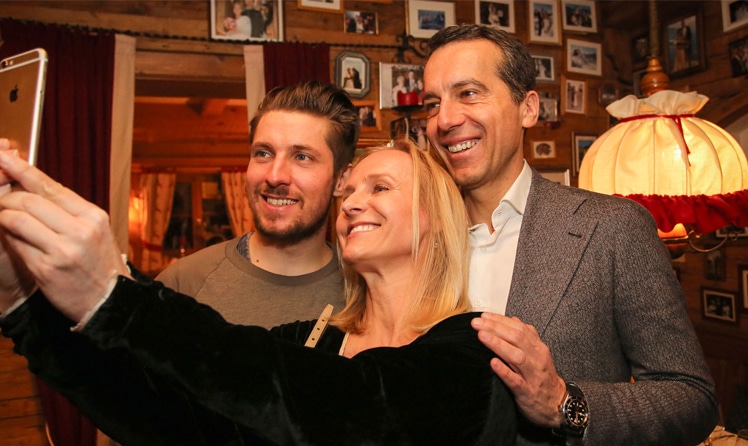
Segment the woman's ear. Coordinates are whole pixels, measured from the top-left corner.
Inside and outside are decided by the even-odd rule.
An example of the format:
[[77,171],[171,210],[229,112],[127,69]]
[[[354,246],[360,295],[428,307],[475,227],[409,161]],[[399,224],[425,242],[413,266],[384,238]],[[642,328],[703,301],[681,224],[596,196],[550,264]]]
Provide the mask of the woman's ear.
[[352,169],[352,164],[348,164],[348,166],[343,169],[339,177],[335,188],[333,194],[334,197],[341,197],[344,189],[349,177],[350,173]]

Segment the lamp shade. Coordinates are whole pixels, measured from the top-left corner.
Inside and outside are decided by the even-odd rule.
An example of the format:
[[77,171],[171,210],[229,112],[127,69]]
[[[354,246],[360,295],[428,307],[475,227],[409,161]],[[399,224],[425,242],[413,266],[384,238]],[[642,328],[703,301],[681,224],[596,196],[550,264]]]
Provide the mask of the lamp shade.
[[709,232],[729,225],[748,226],[748,164],[743,150],[732,136],[718,126],[694,115],[709,101],[707,97],[693,92],[683,93],[664,89],[642,100],[630,94],[605,108],[610,114],[619,119],[619,123],[597,138],[583,158],[579,175],[579,188],[630,198],[645,206],[654,216],[660,230],[669,231],[678,223],[690,225],[700,232]]

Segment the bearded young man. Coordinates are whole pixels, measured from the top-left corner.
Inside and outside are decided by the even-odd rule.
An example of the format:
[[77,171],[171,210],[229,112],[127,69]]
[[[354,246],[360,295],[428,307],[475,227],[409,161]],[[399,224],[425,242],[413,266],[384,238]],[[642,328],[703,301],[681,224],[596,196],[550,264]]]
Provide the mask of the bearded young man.
[[329,213],[346,177],[359,133],[359,117],[347,94],[336,86],[317,82],[308,82],[289,87],[275,89],[267,94],[250,123],[250,158],[246,174],[246,191],[256,230],[226,242],[208,247],[178,261],[163,271],[157,278],[166,285],[211,306],[231,323],[271,327],[287,321],[315,319],[328,302],[338,309],[343,307],[343,285],[335,249],[327,240]]

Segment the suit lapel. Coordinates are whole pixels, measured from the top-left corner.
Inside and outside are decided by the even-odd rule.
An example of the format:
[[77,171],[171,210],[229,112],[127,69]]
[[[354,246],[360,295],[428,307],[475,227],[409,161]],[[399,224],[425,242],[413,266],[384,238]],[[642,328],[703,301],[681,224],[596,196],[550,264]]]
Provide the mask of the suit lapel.
[[587,199],[584,195],[544,179],[533,169],[533,176],[520,232],[513,275],[506,312],[507,316],[517,316],[526,323],[533,325],[542,336],[544,331],[574,275],[577,269],[584,251],[597,226],[597,221],[585,218],[576,212]]

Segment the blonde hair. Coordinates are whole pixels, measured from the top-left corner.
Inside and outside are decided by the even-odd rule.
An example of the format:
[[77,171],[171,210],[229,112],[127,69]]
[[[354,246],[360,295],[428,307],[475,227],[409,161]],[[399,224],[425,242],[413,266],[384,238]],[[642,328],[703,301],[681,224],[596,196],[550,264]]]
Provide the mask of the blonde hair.
[[[412,219],[413,223],[412,256],[415,268],[414,283],[408,314],[412,329],[419,333],[424,332],[443,319],[470,310],[467,289],[470,255],[468,232],[468,218],[459,190],[439,160],[408,139],[394,140],[391,146],[379,146],[365,149],[356,156],[353,166],[371,154],[387,150],[396,150],[410,154],[413,166],[413,200]],[[362,332],[366,307],[367,285],[363,278],[349,266],[342,262],[342,272],[345,282],[346,307],[331,319],[331,323],[346,332],[358,334]],[[430,221],[430,229],[420,246],[419,215],[422,208]],[[338,245],[338,258],[343,258]]]

